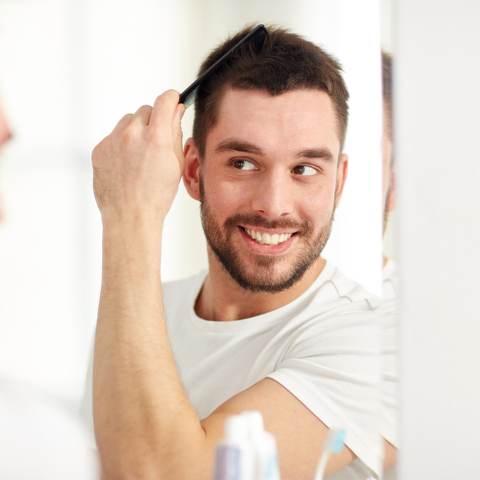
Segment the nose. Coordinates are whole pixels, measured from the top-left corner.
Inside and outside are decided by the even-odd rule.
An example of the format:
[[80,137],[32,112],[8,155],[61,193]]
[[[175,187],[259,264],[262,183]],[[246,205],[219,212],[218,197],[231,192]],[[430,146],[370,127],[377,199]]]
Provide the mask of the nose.
[[253,194],[252,207],[256,212],[266,217],[272,218],[276,218],[289,215],[293,213],[294,199],[294,193],[292,189],[290,176],[285,172],[278,169],[277,171],[265,172],[260,179]]

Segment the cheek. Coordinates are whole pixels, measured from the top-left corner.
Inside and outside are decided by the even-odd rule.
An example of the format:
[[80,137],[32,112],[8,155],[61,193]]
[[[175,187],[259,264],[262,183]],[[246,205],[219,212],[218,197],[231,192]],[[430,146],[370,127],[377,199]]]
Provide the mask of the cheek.
[[319,187],[308,193],[302,191],[302,195],[297,203],[297,209],[301,218],[308,220],[313,224],[323,223],[325,221],[330,219],[335,205],[335,186],[333,183],[332,185]]
[[219,219],[224,220],[230,216],[241,211],[245,211],[249,203],[251,196],[251,189],[247,182],[240,184],[233,182],[227,182],[219,176],[215,177],[211,176],[208,181],[204,182],[205,193],[205,197],[211,210],[217,213]]

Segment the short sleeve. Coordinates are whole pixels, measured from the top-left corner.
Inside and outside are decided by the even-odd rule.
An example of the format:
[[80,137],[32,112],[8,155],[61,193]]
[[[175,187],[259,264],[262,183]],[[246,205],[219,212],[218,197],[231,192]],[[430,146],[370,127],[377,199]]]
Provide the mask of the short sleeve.
[[281,384],[293,394],[329,428],[344,428],[347,432],[345,443],[373,473],[377,477],[381,476],[383,457],[383,442],[380,435],[380,402],[379,398],[380,378],[380,358],[381,332],[378,313],[371,311],[350,312],[323,318],[312,319],[297,330],[296,334],[275,370],[268,376]]

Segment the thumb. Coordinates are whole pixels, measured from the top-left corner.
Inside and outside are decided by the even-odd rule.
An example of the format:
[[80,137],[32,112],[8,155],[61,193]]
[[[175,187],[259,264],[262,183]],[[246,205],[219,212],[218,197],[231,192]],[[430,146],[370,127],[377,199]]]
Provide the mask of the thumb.
[[173,126],[172,130],[173,138],[173,145],[175,153],[177,157],[182,163],[181,167],[183,168],[183,134],[181,125],[181,121],[185,112],[186,108],[184,104],[178,104],[176,107],[173,120]]

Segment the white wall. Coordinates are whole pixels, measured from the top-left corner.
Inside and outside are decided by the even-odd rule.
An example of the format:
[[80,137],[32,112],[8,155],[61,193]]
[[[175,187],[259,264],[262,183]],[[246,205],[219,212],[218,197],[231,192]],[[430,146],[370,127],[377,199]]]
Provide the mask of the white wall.
[[[91,189],[90,153],[95,144],[110,132],[120,117],[146,103],[152,103],[157,95],[171,86],[181,90],[193,80],[201,60],[222,38],[249,22],[280,23],[323,44],[345,64],[346,78],[352,95],[350,128],[347,145],[352,167],[326,255],[373,290],[379,289],[380,253],[380,95],[378,1],[339,0],[335,2],[272,0],[263,1],[217,0],[0,0],[0,92],[15,138],[2,154],[1,178],[8,218],[0,228],[0,376],[16,377],[35,384],[76,405],[82,393],[87,354],[94,327],[100,285],[101,227]],[[167,222],[163,279],[178,279],[206,267],[205,243],[198,215],[198,204],[189,198],[182,185]],[[184,122],[186,137],[190,134],[194,109],[188,109]]]
[[[15,138],[2,154],[1,176],[8,218],[0,227],[0,376],[11,377],[32,383],[75,405],[82,395],[88,353],[96,318],[101,272],[101,223],[92,193],[91,150],[98,141],[111,131],[121,116],[145,103],[152,103],[158,93],[180,83],[182,68],[180,59],[184,32],[174,26],[180,24],[181,4],[148,0],[138,1],[50,0],[0,1],[0,93]],[[175,248],[176,229],[175,221],[170,221],[167,242]],[[175,250],[173,257],[179,260],[181,251]]]
[[401,480],[443,480],[479,478],[480,424],[480,176],[480,70],[478,48],[480,44],[480,2],[453,0],[403,0],[396,3],[395,75],[396,135],[396,155],[399,177],[398,225],[401,269],[402,385],[402,444],[400,466]]
[[350,278],[354,278],[373,292],[381,294],[382,209],[381,204],[381,108],[380,29],[380,1],[343,0],[334,2],[310,0],[301,2],[296,8],[297,14],[302,20],[302,31],[316,43],[322,45],[341,61],[350,95],[350,115],[348,132],[344,150],[349,155],[349,171],[344,194],[337,212],[331,237],[323,255],[342,269]]

